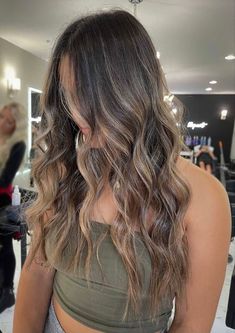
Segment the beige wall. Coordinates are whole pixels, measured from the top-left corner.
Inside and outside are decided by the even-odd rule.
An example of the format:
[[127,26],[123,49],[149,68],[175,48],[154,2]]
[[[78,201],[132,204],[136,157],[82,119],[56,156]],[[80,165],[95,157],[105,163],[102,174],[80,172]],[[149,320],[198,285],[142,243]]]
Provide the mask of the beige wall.
[[13,68],[17,77],[21,79],[21,91],[17,92],[14,100],[23,104],[26,108],[28,107],[27,103],[28,95],[27,91],[29,87],[35,88],[41,90],[43,86],[43,82],[45,75],[47,66],[47,62],[16,46],[12,44],[1,38],[0,39],[0,106],[13,100],[7,96],[7,92],[5,76],[5,70],[9,67]]
[[[0,39],[0,107],[12,101],[20,102],[24,106],[28,115],[28,89],[29,87],[37,89],[42,90],[47,67],[47,63],[41,59],[22,49],[12,44],[1,38]],[[15,76],[16,77],[21,79],[21,89],[12,99],[8,96],[7,91],[6,79],[5,76],[7,68],[14,68]],[[16,177],[14,183],[23,186],[29,186],[29,173],[27,165],[24,162]],[[25,162],[27,162],[28,151],[28,143],[27,148]]]

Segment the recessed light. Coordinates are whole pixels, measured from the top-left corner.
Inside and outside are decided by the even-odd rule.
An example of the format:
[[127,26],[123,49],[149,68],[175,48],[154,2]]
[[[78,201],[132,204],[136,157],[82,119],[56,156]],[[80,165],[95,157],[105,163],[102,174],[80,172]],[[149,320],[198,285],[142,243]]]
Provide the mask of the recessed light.
[[216,84],[218,82],[215,80],[213,80],[208,83],[210,84]]
[[224,58],[227,60],[234,60],[235,59],[235,55],[231,54],[227,56]]
[[204,90],[208,91],[212,91],[212,88],[210,87],[208,87]]

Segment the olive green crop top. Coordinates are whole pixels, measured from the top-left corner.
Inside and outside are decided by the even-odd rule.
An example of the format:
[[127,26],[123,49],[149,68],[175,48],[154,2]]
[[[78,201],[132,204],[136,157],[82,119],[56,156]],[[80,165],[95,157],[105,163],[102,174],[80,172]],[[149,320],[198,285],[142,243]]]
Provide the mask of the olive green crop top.
[[[165,300],[161,302],[159,314],[154,322],[151,321],[147,312],[148,302],[147,290],[151,272],[151,264],[148,252],[144,244],[139,236],[137,236],[136,247],[137,249],[143,284],[141,311],[141,317],[136,318],[134,315],[128,314],[128,318],[123,322],[122,319],[127,299],[128,281],[127,274],[122,260],[113,243],[108,230],[108,233],[102,242],[99,249],[99,257],[102,268],[104,279],[102,279],[102,274],[95,254],[92,259],[90,281],[89,288],[82,267],[79,267],[76,274],[66,273],[62,267],[56,267],[56,272],[54,280],[53,289],[54,296],[66,313],[82,324],[105,333],[153,333],[166,329],[172,310],[172,300]],[[99,236],[101,232],[106,232],[110,226],[98,222],[92,221],[92,233],[95,237]],[[50,246],[46,243],[46,252],[50,262]]]

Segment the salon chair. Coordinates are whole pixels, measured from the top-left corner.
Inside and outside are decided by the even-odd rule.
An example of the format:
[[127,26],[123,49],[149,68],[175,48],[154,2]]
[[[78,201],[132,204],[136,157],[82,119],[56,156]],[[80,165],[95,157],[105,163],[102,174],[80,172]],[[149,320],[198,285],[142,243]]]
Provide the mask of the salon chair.
[[[231,328],[235,329],[235,264],[234,267],[230,285],[230,289],[228,303],[226,316],[226,320],[225,321],[227,326]],[[235,235],[235,204],[231,204],[232,222],[232,232],[233,238]]]
[[195,160],[195,163],[198,167],[200,162],[204,162],[206,164],[210,164],[213,176],[214,174],[215,176],[217,165],[217,159],[213,159],[210,155],[210,154],[206,152],[202,152]]
[[232,222],[232,237],[235,237],[235,180],[226,180],[226,188],[229,199],[230,204],[231,208]]
[[226,180],[226,188],[227,192],[235,193],[235,180],[233,179],[228,179],[230,180]]

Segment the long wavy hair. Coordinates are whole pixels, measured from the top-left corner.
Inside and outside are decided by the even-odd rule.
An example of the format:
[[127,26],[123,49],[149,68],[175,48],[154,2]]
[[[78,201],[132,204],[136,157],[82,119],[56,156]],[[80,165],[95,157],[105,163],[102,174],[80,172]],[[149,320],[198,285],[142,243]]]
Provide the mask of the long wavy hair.
[[[40,233],[32,239],[32,259],[41,245],[46,260],[45,244],[53,239],[51,260],[56,267],[62,261],[65,251],[69,249],[70,256],[66,260],[65,269],[72,272],[76,271],[79,263],[83,262],[88,281],[92,260],[96,246],[91,235],[92,226],[91,213],[107,182],[112,189],[118,213],[110,228],[110,236],[124,264],[128,279],[127,304],[123,318],[127,315],[130,305],[136,314],[139,312],[142,283],[135,243],[137,230],[147,249],[151,260],[151,278],[149,282],[150,316],[154,318],[161,300],[183,292],[188,270],[188,260],[187,241],[184,235],[184,227],[182,222],[188,206],[190,197],[190,188],[180,174],[176,165],[182,147],[180,128],[164,100],[165,84],[163,73],[152,42],[144,27],[130,14],[121,10],[103,12],[83,17],[70,24],[58,39],[52,55],[43,95],[42,104],[40,133],[37,144],[41,151],[33,166],[33,175],[38,192],[37,199],[26,212],[28,224],[31,229],[39,226]],[[73,117],[75,112],[87,122],[91,130],[85,142],[81,140],[81,133]],[[61,68],[66,58],[68,62],[66,88]],[[152,210],[152,220],[149,224],[149,210]],[[94,140],[100,144],[94,148]]]
[[[1,108],[0,112],[5,109],[10,109],[16,123],[16,127],[13,133],[7,138],[5,143],[4,144],[0,146],[0,172],[1,172],[5,165],[9,156],[11,149],[14,144],[18,142],[23,141],[26,143],[27,135],[27,114],[24,107],[20,104],[16,102],[12,102],[10,103],[5,105]],[[23,160],[21,164],[23,164]]]

